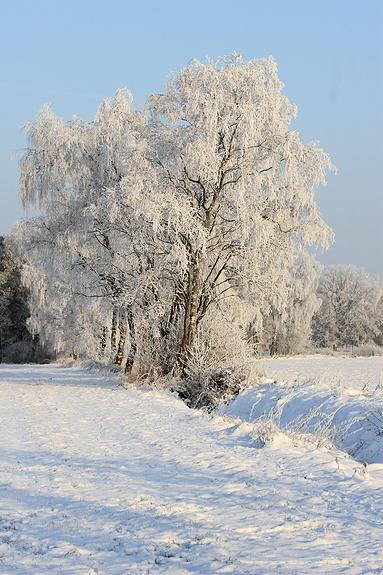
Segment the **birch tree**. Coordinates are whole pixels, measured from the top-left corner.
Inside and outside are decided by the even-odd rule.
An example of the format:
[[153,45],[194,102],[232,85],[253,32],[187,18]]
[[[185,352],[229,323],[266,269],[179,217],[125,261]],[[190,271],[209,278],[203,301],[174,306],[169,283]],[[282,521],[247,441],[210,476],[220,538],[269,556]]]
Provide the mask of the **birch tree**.
[[317,295],[317,291],[320,272],[320,267],[312,255],[306,252],[297,254],[297,258],[291,270],[289,279],[286,286],[288,294],[288,303],[282,312],[273,309],[265,316],[264,321],[263,349],[267,351],[272,355],[279,355],[298,354],[303,352],[311,345],[312,325],[312,318],[322,303]]
[[332,168],[329,157],[314,144],[303,145],[296,132],[288,128],[297,111],[283,94],[275,63],[272,59],[246,62],[235,56],[217,64],[194,62],[179,73],[168,85],[165,94],[150,96],[148,104],[150,120],[152,147],[156,154],[153,159],[160,183],[156,209],[160,215],[162,241],[177,247],[178,266],[177,273],[173,272],[174,294],[173,306],[181,307],[182,324],[177,364],[182,368],[207,311],[212,305],[219,315],[222,299],[232,298],[233,309],[243,310],[239,322],[244,328],[247,320],[272,306],[281,313],[287,303],[286,281],[297,251],[306,244],[327,245],[331,239],[331,232],[321,218],[314,200],[314,188],[325,183],[325,172]]
[[273,310],[282,315],[289,306],[289,279],[297,257],[308,245],[327,246],[333,235],[320,216],[314,197],[315,188],[324,184],[327,171],[333,169],[328,155],[314,143],[303,144],[297,132],[289,128],[297,110],[284,95],[273,59],[245,61],[236,55],[218,62],[194,62],[179,72],[162,93],[150,95],[143,111],[134,111],[129,92],[119,91],[114,99],[103,102],[94,120],[88,124],[76,118],[66,123],[44,107],[36,122],[26,127],[29,145],[21,161],[20,193],[24,203],[40,207],[40,216],[20,226],[16,234],[23,247],[24,279],[31,286],[36,304],[32,322],[43,323],[56,345],[67,352],[74,347],[84,355],[111,357],[119,366],[125,360],[125,371],[149,371],[154,364],[163,373],[175,371],[185,376],[200,349],[214,350],[214,362],[227,361],[231,355],[250,351],[248,339],[250,323],[262,331],[262,318]]
[[[136,216],[125,191],[133,183],[130,195],[134,197],[146,178],[136,171],[144,169],[145,160],[140,148],[139,126],[143,121],[142,117],[131,110],[131,99],[128,93],[121,90],[112,101],[103,102],[93,122],[86,124],[77,119],[67,123],[58,118],[47,108],[43,109],[36,123],[26,127],[30,145],[21,162],[20,193],[25,204],[39,205],[42,215],[29,226],[23,226],[33,263],[28,269],[31,274],[35,265],[44,270],[47,286],[55,286],[54,291],[71,304],[85,311],[96,306],[93,300],[102,298],[103,302],[97,306],[110,317],[102,317],[103,325],[95,332],[105,334],[109,330],[111,351],[117,364],[122,363],[128,324],[130,325],[130,337],[134,333],[131,307],[139,288],[136,273],[141,264],[137,260],[138,248],[145,231],[144,221]],[[90,342],[84,341],[79,347],[86,348]],[[89,339],[89,333],[84,332],[84,337]],[[61,308],[66,309],[61,300]]]

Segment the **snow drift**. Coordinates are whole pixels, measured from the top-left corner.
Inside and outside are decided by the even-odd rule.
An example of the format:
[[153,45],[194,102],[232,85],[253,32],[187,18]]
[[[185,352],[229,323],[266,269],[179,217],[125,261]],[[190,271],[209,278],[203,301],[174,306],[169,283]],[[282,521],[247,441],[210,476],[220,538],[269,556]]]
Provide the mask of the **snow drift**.
[[297,379],[293,382],[278,382],[265,380],[260,386],[243,391],[234,401],[221,409],[221,413],[251,423],[267,420],[275,423],[283,430],[287,430],[295,433],[308,434],[318,443],[331,442],[338,448],[344,450],[359,462],[383,464],[383,397],[350,387],[338,386],[334,383],[329,384],[322,380]]

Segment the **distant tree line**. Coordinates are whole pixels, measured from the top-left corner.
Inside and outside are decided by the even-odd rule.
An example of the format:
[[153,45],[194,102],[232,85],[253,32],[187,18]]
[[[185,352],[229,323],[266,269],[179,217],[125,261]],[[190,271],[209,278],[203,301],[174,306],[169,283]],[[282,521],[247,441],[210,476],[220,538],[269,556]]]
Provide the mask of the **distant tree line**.
[[383,291],[380,279],[372,278],[363,270],[351,265],[332,265],[324,268],[319,280],[317,295],[321,305],[312,317],[312,338],[314,345],[321,347],[353,347],[371,343],[379,346],[383,346]]
[[[347,348],[355,349],[361,346],[371,345],[383,348],[383,288],[379,279],[370,277],[364,270],[352,265],[331,265],[323,268],[320,273],[319,266],[304,269],[295,279],[292,299],[284,316],[272,314],[264,318],[265,331],[264,329],[261,351],[276,355],[298,354],[311,349],[341,350]],[[371,348],[371,353],[379,353],[379,349]]]

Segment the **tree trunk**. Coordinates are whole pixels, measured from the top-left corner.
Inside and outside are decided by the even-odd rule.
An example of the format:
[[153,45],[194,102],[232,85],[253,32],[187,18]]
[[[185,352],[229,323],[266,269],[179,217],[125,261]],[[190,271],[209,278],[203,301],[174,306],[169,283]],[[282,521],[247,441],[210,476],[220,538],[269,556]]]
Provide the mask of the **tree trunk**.
[[111,351],[114,352],[116,351],[117,343],[117,309],[113,308],[112,318],[111,335]]
[[260,344],[260,340],[259,335],[257,331],[255,331],[250,335],[249,340],[249,342],[251,345],[254,355],[257,356],[259,355]]
[[104,326],[101,331],[100,341],[100,345],[99,358],[101,358],[104,356],[107,343],[107,328]]
[[130,344],[130,348],[126,362],[125,369],[125,374],[129,375],[132,371],[137,350],[137,345],[134,320],[132,306],[129,306],[127,310],[127,320],[129,328]]
[[119,320],[119,331],[120,335],[118,345],[117,352],[115,358],[115,363],[117,366],[121,366],[123,361],[125,345],[126,342],[127,328],[125,313],[121,309]]
[[193,344],[197,329],[198,323],[198,305],[200,294],[201,279],[200,264],[199,259],[196,258],[188,275],[188,285],[183,328],[183,334],[177,361],[177,369],[184,375],[187,368],[188,356],[191,348]]
[[277,339],[277,333],[275,329],[272,336],[272,338],[270,348],[270,355],[273,356],[277,355],[278,350]]
[[167,319],[162,322],[161,327],[161,337],[167,337],[172,331],[177,324],[178,320],[179,320],[180,310],[182,303],[182,297],[178,291],[175,294],[169,315]]

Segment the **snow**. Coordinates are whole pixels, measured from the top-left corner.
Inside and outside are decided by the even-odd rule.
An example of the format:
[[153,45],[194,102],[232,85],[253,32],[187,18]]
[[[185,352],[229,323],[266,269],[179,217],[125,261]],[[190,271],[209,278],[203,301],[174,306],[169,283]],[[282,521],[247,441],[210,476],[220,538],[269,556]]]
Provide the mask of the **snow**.
[[258,441],[256,425],[226,416],[210,416],[187,408],[180,400],[167,393],[118,386],[116,378],[99,375],[83,369],[56,366],[1,366],[0,373],[0,575],[78,575],[98,572],[103,575],[169,574],[173,575],[256,574],[338,573],[361,574],[383,573],[382,511],[383,497],[383,465],[377,464],[364,466],[344,452],[325,445],[318,446],[298,435],[271,428],[265,442]]
[[220,411],[225,414],[249,422],[256,422],[261,419],[272,420],[282,428],[290,432],[311,434],[311,439],[318,442],[332,442],[360,462],[383,464],[383,389],[382,384],[383,358],[341,358],[315,356],[292,358],[263,360],[264,379],[263,384],[243,392],[232,403]]
[[317,378],[324,382],[341,386],[343,390],[347,389],[354,390],[375,390],[379,385],[383,386],[383,356],[365,357],[329,356],[328,355],[314,355],[280,358],[267,358],[263,359],[259,362],[259,366],[267,375],[280,381],[287,381],[292,382],[298,378],[312,379]]

